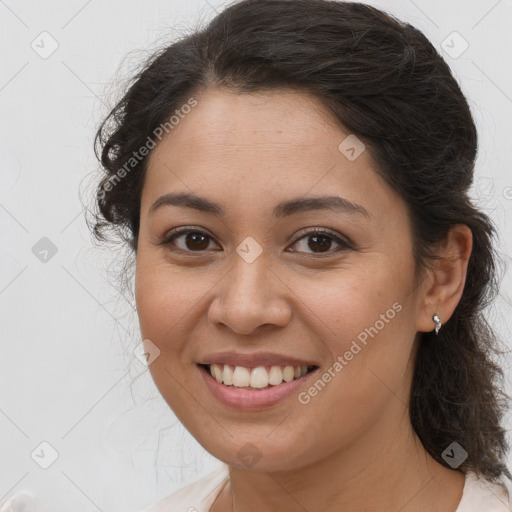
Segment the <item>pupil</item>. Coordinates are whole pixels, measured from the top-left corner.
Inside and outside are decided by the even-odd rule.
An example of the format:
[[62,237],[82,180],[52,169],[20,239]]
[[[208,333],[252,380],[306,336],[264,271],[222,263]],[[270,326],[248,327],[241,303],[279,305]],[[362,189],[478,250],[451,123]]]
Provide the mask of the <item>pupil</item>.
[[[331,241],[328,237],[320,235],[310,236],[310,241],[308,244],[309,248],[317,252],[325,252],[321,250],[326,248],[329,249]],[[320,251],[316,251],[316,249],[312,243],[311,244],[311,240],[314,240],[314,244],[315,244],[320,247]]]
[[186,240],[186,244],[188,249],[205,249],[208,247],[208,243],[207,236],[199,233],[192,233],[187,235]]

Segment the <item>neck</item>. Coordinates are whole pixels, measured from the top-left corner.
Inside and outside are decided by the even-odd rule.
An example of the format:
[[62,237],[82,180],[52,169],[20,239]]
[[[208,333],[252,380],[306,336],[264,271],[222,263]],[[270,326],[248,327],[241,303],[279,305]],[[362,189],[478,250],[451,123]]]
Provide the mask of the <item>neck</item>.
[[254,512],[264,510],[286,510],[290,512],[347,510],[391,512],[409,512],[427,510],[435,510],[439,512],[453,512],[459,504],[464,484],[464,475],[437,463],[425,450],[410,426],[408,415],[404,414],[400,428],[386,429],[385,425],[376,425],[354,443],[308,466],[281,471],[260,471],[230,466],[230,479],[213,506],[210,512]]

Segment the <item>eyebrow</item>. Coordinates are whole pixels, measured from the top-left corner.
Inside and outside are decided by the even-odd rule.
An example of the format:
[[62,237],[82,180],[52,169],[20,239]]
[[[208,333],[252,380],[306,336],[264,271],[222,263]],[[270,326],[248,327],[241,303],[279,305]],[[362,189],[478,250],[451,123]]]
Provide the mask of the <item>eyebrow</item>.
[[[307,211],[324,210],[328,210],[345,213],[358,214],[371,218],[370,214],[363,206],[338,196],[320,196],[322,197],[302,198],[298,198],[285,201],[280,203],[273,208],[273,216],[277,218],[283,218],[293,214]],[[150,215],[165,206],[173,206],[189,208],[223,217],[225,215],[225,211],[222,206],[206,198],[189,193],[167,193],[158,198],[151,206],[149,210]]]

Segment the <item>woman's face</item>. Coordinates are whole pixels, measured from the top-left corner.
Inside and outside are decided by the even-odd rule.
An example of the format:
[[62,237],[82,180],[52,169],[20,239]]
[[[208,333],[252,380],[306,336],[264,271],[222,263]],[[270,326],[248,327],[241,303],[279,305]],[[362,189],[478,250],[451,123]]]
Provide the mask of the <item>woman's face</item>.
[[[159,391],[186,428],[214,456],[234,466],[273,470],[296,469],[342,451],[347,455],[364,442],[368,456],[388,439],[409,426],[404,415],[410,386],[418,319],[422,305],[420,288],[415,288],[410,225],[405,203],[377,174],[369,154],[355,138],[334,123],[325,108],[313,97],[294,91],[278,91],[250,94],[215,90],[195,96],[197,103],[152,151],[141,199],[141,217],[136,270],[136,298],[142,336],[149,350],[161,351],[149,368]],[[287,366],[316,368],[293,381]],[[229,384],[219,383],[200,364],[218,364],[218,376]],[[158,201],[165,194],[181,194],[181,199]]]

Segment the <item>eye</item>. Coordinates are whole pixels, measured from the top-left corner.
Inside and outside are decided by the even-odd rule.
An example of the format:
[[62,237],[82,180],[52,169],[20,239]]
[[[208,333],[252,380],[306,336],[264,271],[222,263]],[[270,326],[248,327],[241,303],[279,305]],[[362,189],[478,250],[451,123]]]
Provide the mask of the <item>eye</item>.
[[[324,228],[314,228],[307,231],[301,231],[302,236],[298,237],[293,244],[299,247],[298,250],[292,249],[286,249],[290,252],[301,252],[320,255],[331,255],[346,250],[353,249],[353,245],[334,233]],[[182,228],[171,231],[159,244],[165,246],[174,251],[202,253],[211,248],[211,243],[218,247],[209,234],[196,228]],[[334,245],[338,245],[337,249],[331,250]]]
[[[185,252],[202,252],[209,248],[210,244],[213,240],[211,236],[205,232],[197,229],[183,228],[178,230],[173,231],[160,242],[160,245],[169,246],[170,250],[177,250]],[[177,247],[175,249],[171,246]]]
[[[291,250],[291,252],[308,252],[308,248],[311,251],[310,254],[322,254],[330,255],[345,250],[353,249],[351,244],[334,233],[324,228],[315,228],[306,232],[302,231],[303,235],[294,241],[294,245],[300,246],[298,250]],[[338,246],[337,250],[331,250],[334,243]]]

